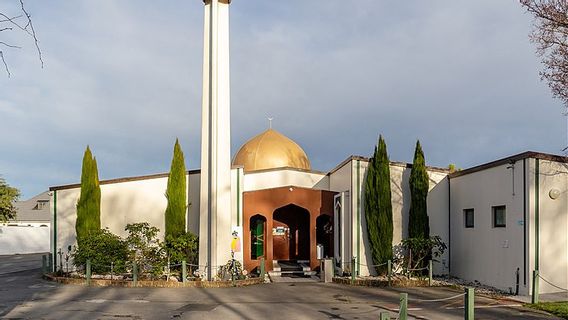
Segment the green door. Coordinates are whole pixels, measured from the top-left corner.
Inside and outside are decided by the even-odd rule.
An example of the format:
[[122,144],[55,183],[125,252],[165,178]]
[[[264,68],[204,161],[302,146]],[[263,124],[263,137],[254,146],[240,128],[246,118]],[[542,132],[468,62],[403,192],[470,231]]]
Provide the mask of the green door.
[[261,219],[255,219],[251,225],[252,240],[251,247],[251,253],[252,259],[258,259],[264,255],[264,229],[265,221]]

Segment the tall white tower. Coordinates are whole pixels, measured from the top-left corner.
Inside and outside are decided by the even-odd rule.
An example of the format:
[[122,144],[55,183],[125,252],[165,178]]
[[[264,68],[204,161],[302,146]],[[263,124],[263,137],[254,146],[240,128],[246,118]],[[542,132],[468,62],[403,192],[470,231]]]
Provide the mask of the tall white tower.
[[202,118],[201,178],[200,201],[199,261],[200,266],[207,265],[206,272],[208,281],[215,275],[217,266],[225,264],[230,257],[231,227],[231,195],[230,170],[231,166],[230,151],[230,89],[229,56],[229,7],[231,0],[205,0],[204,38]]

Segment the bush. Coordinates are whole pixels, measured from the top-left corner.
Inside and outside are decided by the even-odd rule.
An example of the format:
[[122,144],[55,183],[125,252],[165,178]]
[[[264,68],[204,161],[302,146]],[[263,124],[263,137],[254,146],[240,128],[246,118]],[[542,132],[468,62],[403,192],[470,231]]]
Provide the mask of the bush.
[[404,262],[406,266],[406,270],[411,269],[420,269],[425,263],[431,256],[433,261],[438,261],[435,259],[439,257],[444,253],[447,248],[446,244],[441,239],[439,236],[433,236],[429,238],[421,238],[423,237],[403,239],[401,243],[405,253]]
[[176,236],[167,235],[163,246],[164,250],[170,259],[170,263],[175,264],[181,263],[184,259],[188,264],[198,264],[198,251],[199,241],[197,236],[189,232]]
[[85,266],[88,259],[91,260],[91,269],[93,273],[101,274],[110,273],[110,269],[111,263],[114,264],[113,272],[124,272],[126,269],[126,263],[128,256],[128,249],[125,241],[118,236],[112,233],[106,228],[101,230],[95,230],[78,239],[78,245],[72,254],[73,260],[73,265],[78,268]]
[[136,262],[141,273],[151,273],[155,275],[160,274],[166,264],[164,260],[164,253],[162,249],[162,245],[157,237],[159,230],[157,227],[150,226],[146,221],[142,223],[138,223],[128,224],[124,229],[129,233],[125,241],[128,249],[128,256],[130,263]]

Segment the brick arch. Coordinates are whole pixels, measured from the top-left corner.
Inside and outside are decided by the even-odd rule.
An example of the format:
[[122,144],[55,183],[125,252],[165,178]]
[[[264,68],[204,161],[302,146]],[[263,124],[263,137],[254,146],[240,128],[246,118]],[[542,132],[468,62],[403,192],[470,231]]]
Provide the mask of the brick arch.
[[277,188],[245,192],[243,194],[243,254],[244,266],[249,272],[259,267],[260,259],[255,260],[251,259],[251,245],[250,218],[255,215],[259,214],[266,218],[265,257],[265,266],[266,270],[272,270],[272,260],[274,259],[272,230],[274,226],[273,214],[277,209],[292,205],[305,209],[309,214],[309,248],[310,266],[313,270],[320,265],[316,258],[316,219],[321,215],[329,215],[333,220],[333,199],[335,192],[289,186]]

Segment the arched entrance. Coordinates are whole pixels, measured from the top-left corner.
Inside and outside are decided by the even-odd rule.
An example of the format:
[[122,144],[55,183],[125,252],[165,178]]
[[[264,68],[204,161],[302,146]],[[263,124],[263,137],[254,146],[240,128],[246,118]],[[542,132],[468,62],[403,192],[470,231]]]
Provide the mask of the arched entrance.
[[324,257],[333,257],[333,251],[333,220],[331,216],[326,214],[321,214],[323,215],[318,216],[316,220],[316,243],[323,245],[324,250],[323,251]]
[[293,204],[290,204],[275,210],[273,214],[273,227],[272,231],[273,241],[273,260],[299,260],[310,261],[310,214],[308,210]]

